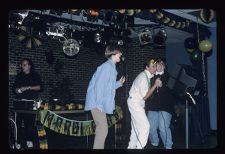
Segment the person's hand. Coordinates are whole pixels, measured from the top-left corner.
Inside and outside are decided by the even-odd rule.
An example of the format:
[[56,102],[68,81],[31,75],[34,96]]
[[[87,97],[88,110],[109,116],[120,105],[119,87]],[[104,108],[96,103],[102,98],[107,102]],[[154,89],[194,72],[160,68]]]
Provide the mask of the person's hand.
[[27,87],[22,87],[19,89],[23,92],[30,89],[30,86],[25,86]]
[[120,81],[120,82],[123,86],[124,81],[125,83],[125,78],[126,77],[122,76],[119,81]]
[[102,109],[99,107],[96,108],[101,112],[102,112]]
[[155,81],[155,85],[158,87],[162,87],[162,80],[161,82],[160,78],[157,78]]

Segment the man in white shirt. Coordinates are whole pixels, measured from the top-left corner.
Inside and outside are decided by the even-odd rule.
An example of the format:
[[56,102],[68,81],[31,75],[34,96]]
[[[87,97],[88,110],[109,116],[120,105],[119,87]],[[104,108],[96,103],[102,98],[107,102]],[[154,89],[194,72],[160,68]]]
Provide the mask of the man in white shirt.
[[161,84],[160,78],[156,80],[153,86],[150,85],[150,80],[154,75],[156,72],[156,61],[152,58],[147,62],[145,70],[138,75],[134,81],[131,88],[129,92],[129,97],[127,101],[129,110],[131,114],[131,133],[130,140],[128,145],[128,149],[143,149],[145,146],[147,142],[150,128],[150,125],[144,109],[145,105],[145,100],[149,97],[150,97],[153,91],[158,87],[162,86]]

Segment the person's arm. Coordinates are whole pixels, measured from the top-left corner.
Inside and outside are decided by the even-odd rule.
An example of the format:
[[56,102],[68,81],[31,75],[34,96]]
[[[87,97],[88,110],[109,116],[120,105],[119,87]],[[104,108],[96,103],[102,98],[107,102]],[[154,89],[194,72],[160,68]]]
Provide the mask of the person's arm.
[[103,99],[105,96],[105,92],[107,89],[107,84],[109,80],[110,76],[109,68],[108,65],[104,65],[104,66],[98,68],[96,74],[96,79],[94,87],[95,88],[96,100],[95,100],[97,104],[97,108],[101,111],[102,111],[102,107],[104,102],[103,103]]
[[119,79],[121,80],[116,81],[116,89],[122,86],[123,86],[123,84],[125,81],[125,77],[123,76]]
[[21,93],[25,91],[30,90],[39,91],[40,89],[40,85],[36,85],[38,86],[23,86],[19,88],[16,88],[15,91],[17,93]]
[[155,81],[154,85],[151,87],[149,89],[145,96],[143,98],[144,102],[145,101],[150,97],[157,87],[161,87],[162,85],[162,83],[160,79],[158,77]]
[[35,86],[29,86],[28,89],[29,90],[39,91],[41,86],[39,85]]

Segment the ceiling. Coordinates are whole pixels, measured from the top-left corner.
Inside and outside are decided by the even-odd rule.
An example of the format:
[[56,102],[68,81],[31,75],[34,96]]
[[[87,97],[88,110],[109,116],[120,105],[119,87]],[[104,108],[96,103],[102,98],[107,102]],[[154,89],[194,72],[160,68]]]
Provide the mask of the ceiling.
[[[48,17],[53,17],[46,20],[53,22],[66,22],[68,27],[68,25],[74,25],[74,23],[69,22],[71,21],[71,20],[77,23],[76,24],[87,25],[91,26],[89,25],[102,26],[108,27],[111,25],[103,23],[103,18],[102,20],[100,19],[96,21],[89,21],[88,18],[81,13],[79,14],[68,14],[70,13],[64,11],[60,16],[51,14],[51,10],[29,10],[29,14],[39,14],[39,17],[43,16]],[[216,27],[216,19],[209,23],[205,23],[201,21],[199,17],[200,15],[200,9],[162,9],[161,12],[163,11],[166,14],[174,18],[174,19],[183,20],[189,20],[193,23],[197,24],[201,27],[206,28]],[[145,27],[157,25],[162,24],[152,18],[153,15],[149,14],[148,10],[146,11],[145,9],[145,13],[141,13],[141,15],[135,16],[133,18],[133,25],[129,25],[125,27],[131,31],[131,33],[128,37],[138,37],[138,33],[140,32],[140,27],[146,28]],[[190,28],[187,27],[183,29],[175,28],[171,26],[165,25],[164,25],[166,29],[167,33],[167,43],[177,43],[182,42],[188,37],[194,36],[191,32]],[[35,19],[31,19],[33,18],[38,18],[35,16],[29,16],[29,18],[24,18],[24,23],[29,22]],[[60,10],[55,10],[55,12],[59,11]],[[54,20],[51,19],[54,18]],[[146,14],[147,11],[147,16]]]

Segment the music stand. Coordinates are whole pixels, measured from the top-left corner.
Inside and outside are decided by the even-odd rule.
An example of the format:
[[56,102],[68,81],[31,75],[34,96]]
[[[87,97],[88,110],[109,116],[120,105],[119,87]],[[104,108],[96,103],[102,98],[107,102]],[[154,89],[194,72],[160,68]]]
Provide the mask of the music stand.
[[185,117],[186,121],[185,125],[186,131],[186,146],[187,150],[189,147],[188,142],[189,144],[188,135],[189,137],[188,127],[189,129],[188,120],[188,98],[190,98],[193,103],[193,104],[197,104],[196,103],[194,99],[190,93],[192,92],[189,92],[194,90],[197,83],[197,80],[187,74],[184,68],[180,65],[178,65],[176,64],[171,73],[166,86],[171,90],[173,91],[173,93],[177,95],[181,98],[185,98]]

